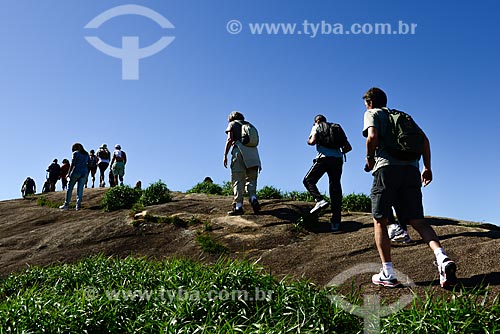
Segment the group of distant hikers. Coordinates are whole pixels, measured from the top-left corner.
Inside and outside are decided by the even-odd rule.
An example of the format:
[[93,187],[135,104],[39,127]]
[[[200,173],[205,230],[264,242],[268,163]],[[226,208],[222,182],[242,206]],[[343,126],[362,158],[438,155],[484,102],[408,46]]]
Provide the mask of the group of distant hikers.
[[[432,180],[430,145],[428,138],[411,116],[401,111],[387,108],[387,97],[384,91],[373,86],[363,96],[366,109],[362,134],[366,139],[366,160],[364,171],[372,173],[371,205],[374,227],[374,238],[382,264],[382,270],[377,274],[372,276],[372,282],[377,285],[393,288],[401,285],[396,277],[391,258],[391,240],[407,242],[411,241],[405,226],[411,225],[434,252],[440,277],[440,286],[447,288],[456,284],[456,265],[446,254],[434,230],[424,219],[421,187],[429,184]],[[312,166],[303,178],[303,184],[315,201],[314,207],[310,210],[310,214],[316,214],[331,205],[330,229],[335,232],[340,230],[342,197],[341,178],[345,156],[352,148],[342,127],[338,124],[327,122],[325,115],[317,115],[307,141],[308,145],[316,145],[317,153]],[[262,168],[257,146],[259,142],[258,130],[239,112],[234,110],[228,117],[227,138],[224,151],[223,165],[227,168],[230,164],[232,185],[234,196],[229,216],[243,215],[243,196],[245,188],[249,196],[249,201],[254,213],[258,214],[261,209],[256,192],[258,175]],[[329,192],[331,203],[325,200],[317,188],[317,183],[326,172],[329,179]],[[420,174],[419,159],[423,159],[423,169]],[[393,208],[400,223],[395,220]],[[231,151],[231,160],[227,160]]]
[[[67,159],[63,159],[61,165],[58,164],[58,159],[54,159],[47,169],[47,176],[41,193],[54,192],[56,189],[56,184],[60,179],[62,184],[62,190],[67,190],[66,202],[61,208],[67,210],[74,186],[77,184],[77,202],[76,209],[80,209],[83,192],[83,188],[87,188],[89,176],[92,182],[91,187],[95,188],[95,176],[98,168],[100,172],[100,178],[99,187],[106,187],[105,176],[106,169],[111,165],[108,176],[108,181],[111,188],[119,184],[123,185],[125,170],[125,165],[127,161],[126,154],[118,143],[113,152],[108,151],[107,144],[102,144],[96,152],[92,149],[88,153],[79,142],[72,145],[72,157],[71,162]],[[23,197],[36,193],[36,186],[35,182],[31,177],[27,177],[23,183],[21,190]]]

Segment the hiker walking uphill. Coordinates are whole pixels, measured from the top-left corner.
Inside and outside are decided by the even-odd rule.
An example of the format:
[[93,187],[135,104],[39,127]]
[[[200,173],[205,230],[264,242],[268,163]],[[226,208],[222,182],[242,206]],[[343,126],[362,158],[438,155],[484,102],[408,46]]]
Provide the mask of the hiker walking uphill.
[[260,206],[256,194],[258,173],[261,169],[261,163],[257,147],[259,139],[257,131],[255,127],[245,120],[244,116],[240,112],[234,111],[229,114],[228,119],[229,124],[225,131],[227,135],[227,138],[225,146],[223,164],[227,169],[228,161],[228,153],[231,148],[231,159],[230,163],[231,173],[231,179],[234,196],[232,210],[228,212],[228,215],[241,215],[244,213],[243,206],[243,198],[245,187],[249,195],[249,200],[254,213],[257,214],[260,210]]
[[316,157],[313,161],[313,165],[307,173],[303,180],[303,184],[316,201],[315,205],[309,212],[314,213],[330,205],[323,197],[318,190],[317,183],[326,172],[329,180],[329,193],[331,201],[331,208],[332,216],[330,219],[330,227],[332,231],[338,231],[341,223],[342,189],[341,184],[341,178],[344,159],[344,155],[352,150],[352,148],[341,126],[335,123],[328,123],[325,116],[321,115],[317,115],[314,119],[314,123],[307,142],[310,145],[316,145],[317,153]]
[[50,185],[50,191],[54,193],[56,186],[56,184],[60,177],[60,166],[57,159],[54,159],[53,161],[48,167],[46,171],[48,172],[48,178]]
[[58,208],[64,210],[68,210],[72,195],[73,189],[76,183],[77,185],[76,210],[80,210],[83,194],[85,184],[86,184],[89,172],[88,169],[88,161],[89,157],[88,152],[84,149],[83,145],[79,143],[72,144],[72,158],[69,171],[66,177],[69,177],[69,182],[64,204]]
[[21,191],[23,198],[24,198],[29,195],[32,195],[36,193],[36,186],[35,182],[31,177],[27,177],[23,183],[21,190]]
[[[382,264],[382,268],[379,274],[373,275],[372,280],[374,284],[389,287],[395,287],[399,285],[393,267],[391,256],[391,246],[386,225],[389,215],[392,215],[393,205],[400,221],[406,222],[416,230],[433,251],[435,255],[440,277],[440,283],[442,287],[450,287],[456,283],[456,265],[445,253],[434,230],[424,219],[421,188],[422,184],[426,187],[432,180],[430,144],[426,135],[407,114],[387,108],[387,97],[384,91],[375,87],[368,90],[363,97],[366,108],[364,119],[363,134],[366,138],[366,170],[373,172],[373,185],[371,189],[371,199],[375,241]],[[420,154],[423,158],[423,169],[420,174],[419,166]],[[401,145],[398,138],[405,138],[405,145]]]
[[121,146],[118,144],[116,145],[115,146],[115,150],[113,151],[111,163],[111,169],[114,176],[114,184],[118,186],[118,180],[120,181],[119,185],[120,184],[122,187],[124,178],[125,170],[125,166],[127,161],[127,157],[124,151],[121,150]]
[[105,187],[105,172],[109,165],[111,157],[111,154],[107,147],[107,144],[102,144],[98,151],[97,151],[96,155],[98,159],[98,166],[100,173],[100,181],[99,186],[101,187]]
[[62,186],[62,190],[66,190],[67,188],[68,180],[67,176],[70,168],[70,164],[68,159],[63,159],[62,161],[60,175]]
[[[92,150],[90,150],[88,163],[89,175],[91,177],[92,181],[92,186],[90,187],[94,188],[95,182],[95,176],[97,169],[98,163],[98,159],[96,155],[95,156],[95,152],[92,148]],[[85,188],[87,188],[87,182],[85,185]]]

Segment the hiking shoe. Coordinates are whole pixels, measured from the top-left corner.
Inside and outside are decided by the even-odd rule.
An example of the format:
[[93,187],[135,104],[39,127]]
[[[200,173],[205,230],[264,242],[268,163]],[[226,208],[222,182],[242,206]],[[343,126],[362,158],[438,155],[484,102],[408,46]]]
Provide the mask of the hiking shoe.
[[244,213],[243,208],[236,209],[234,206],[233,209],[227,213],[230,216],[234,216],[243,215]]
[[399,224],[390,224],[388,227],[388,234],[390,239],[394,241],[399,241],[403,239],[404,230],[403,229]]
[[404,231],[404,238],[402,242],[407,244],[412,242],[413,241],[410,237],[407,231]]
[[258,214],[261,208],[261,207],[257,199],[258,198],[254,198],[254,199],[250,201],[250,203],[252,207],[254,214]]
[[455,263],[451,260],[447,258],[438,266],[440,277],[440,283],[441,287],[446,288],[448,288],[454,286],[457,282],[456,272],[457,268]]
[[401,284],[397,279],[395,275],[393,274],[388,276],[387,277],[382,268],[380,272],[380,273],[372,276],[372,282],[373,284],[382,286],[390,288],[394,288],[400,286]]
[[69,206],[64,204],[58,207],[60,208],[58,209],[67,210],[69,209]]
[[77,211],[81,210],[81,207],[80,206],[76,206],[75,209]]
[[412,241],[407,231],[402,228],[399,224],[390,224],[388,227],[388,233],[389,237],[392,242],[403,243],[411,243]]
[[328,206],[330,204],[325,200],[321,200],[317,202],[316,203],[315,205],[310,211],[311,214],[317,212],[317,211],[322,209]]

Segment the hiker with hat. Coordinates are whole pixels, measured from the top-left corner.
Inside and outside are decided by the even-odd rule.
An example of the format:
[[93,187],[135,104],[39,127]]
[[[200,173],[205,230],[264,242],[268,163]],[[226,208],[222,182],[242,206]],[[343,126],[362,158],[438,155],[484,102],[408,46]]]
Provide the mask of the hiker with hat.
[[57,159],[54,159],[53,161],[48,167],[46,171],[48,172],[48,178],[50,185],[49,191],[53,192],[55,191],[56,184],[58,180],[60,177],[60,166]]
[[103,143],[96,153],[98,160],[97,166],[98,166],[100,173],[100,181],[99,186],[101,187],[105,187],[105,172],[108,167],[110,163],[110,152],[107,147],[107,144]]
[[111,163],[111,168],[114,176],[115,184],[116,185],[118,185],[118,179],[120,182],[121,187],[123,184],[124,175],[125,171],[125,165],[127,161],[126,153],[125,152],[121,150],[121,146],[118,144],[115,145],[115,150],[113,151]]

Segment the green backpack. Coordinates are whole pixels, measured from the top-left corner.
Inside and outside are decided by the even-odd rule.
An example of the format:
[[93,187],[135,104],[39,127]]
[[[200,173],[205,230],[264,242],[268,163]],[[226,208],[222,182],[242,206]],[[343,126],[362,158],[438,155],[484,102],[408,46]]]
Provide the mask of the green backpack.
[[404,112],[394,109],[383,109],[388,116],[389,122],[388,130],[389,134],[385,139],[387,152],[392,156],[403,161],[410,161],[419,159],[423,152],[424,148],[424,134],[420,128],[412,118],[412,117]]

